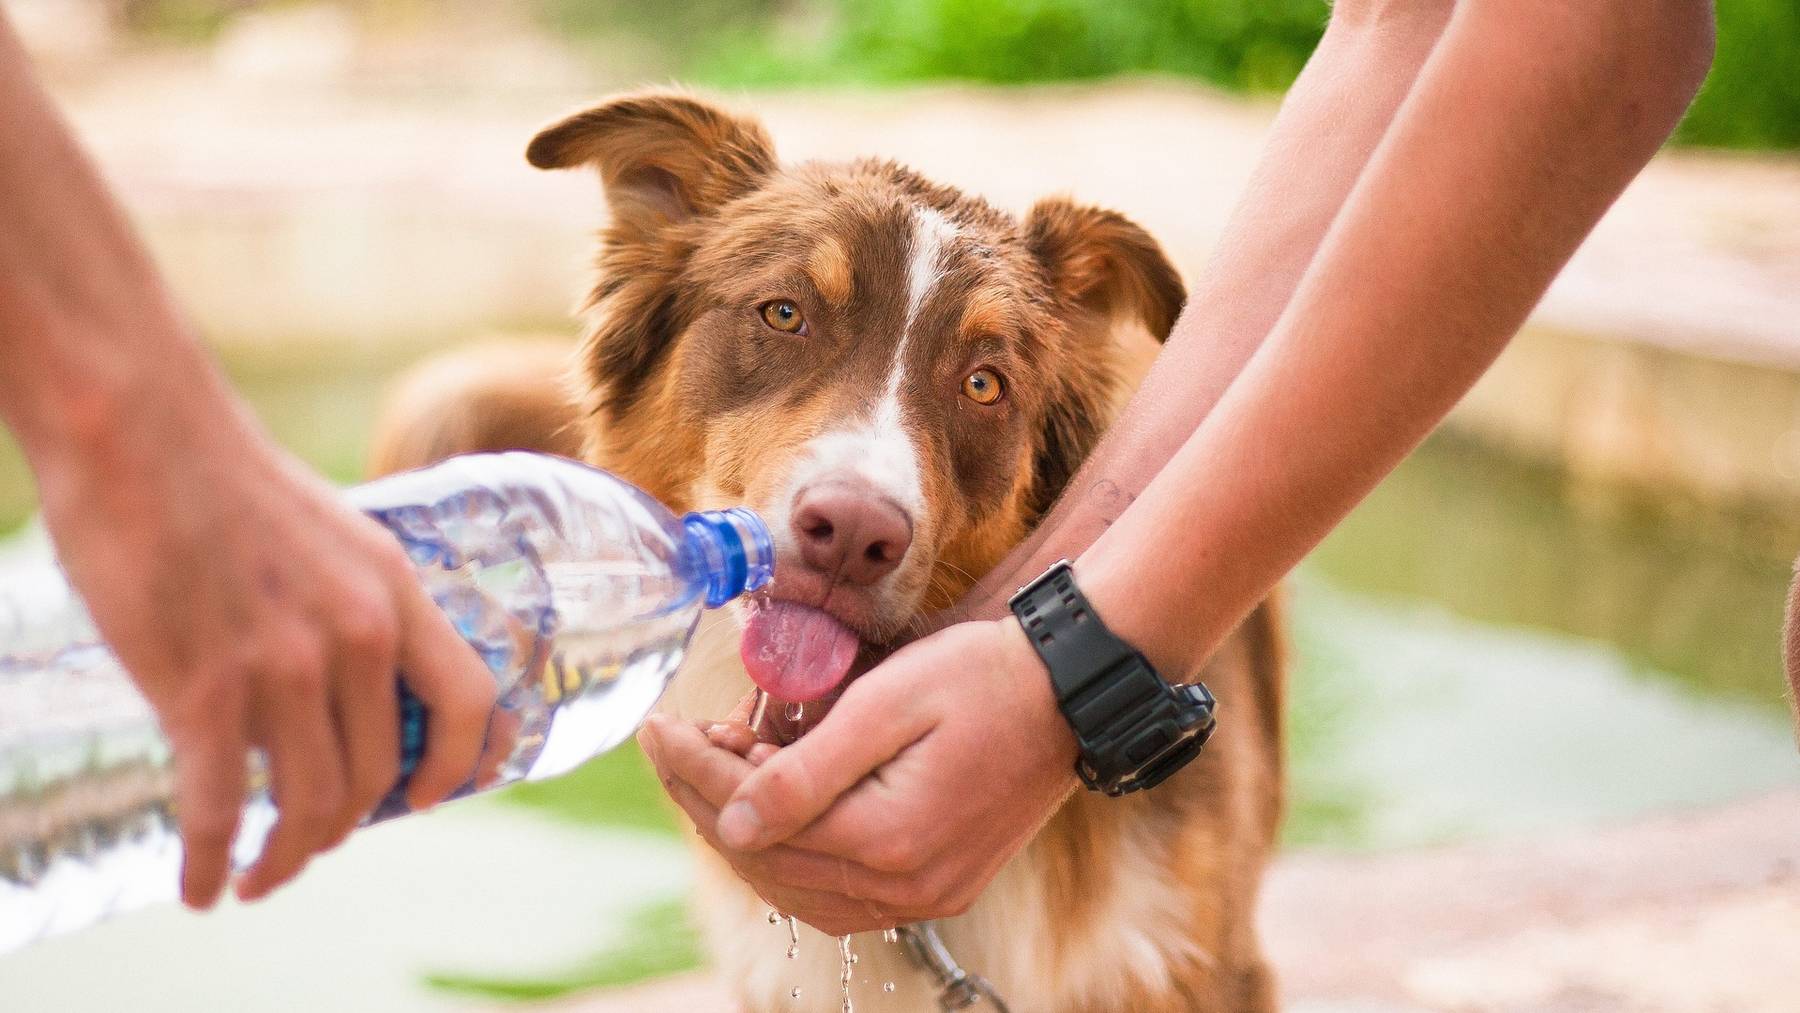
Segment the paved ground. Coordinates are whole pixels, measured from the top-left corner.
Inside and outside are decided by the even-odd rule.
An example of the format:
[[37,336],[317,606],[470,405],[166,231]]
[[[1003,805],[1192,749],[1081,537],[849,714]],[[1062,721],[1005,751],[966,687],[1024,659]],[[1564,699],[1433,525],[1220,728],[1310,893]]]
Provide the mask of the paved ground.
[[[1366,857],[1295,854],[1278,861],[1263,897],[1264,932],[1292,1013],[1789,1013],[1800,1008],[1800,791],[1788,791],[1711,812],[1680,814],[1632,826],[1535,840]],[[672,1013],[729,1008],[721,987],[702,974],[607,995],[587,997],[546,1007],[564,1013]]]
[[1405,1009],[1610,1013],[1775,1013],[1800,1009],[1800,792],[1789,791],[1712,812],[1674,815],[1634,826],[1527,842],[1358,859],[1299,855],[1280,862],[1264,896],[1265,933],[1289,995],[1296,1000],[1357,1000]]

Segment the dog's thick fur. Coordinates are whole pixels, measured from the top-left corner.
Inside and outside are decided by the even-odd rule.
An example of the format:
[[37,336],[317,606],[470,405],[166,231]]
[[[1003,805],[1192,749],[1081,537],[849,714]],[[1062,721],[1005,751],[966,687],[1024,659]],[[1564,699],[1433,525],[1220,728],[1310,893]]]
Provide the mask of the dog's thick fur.
[[[379,472],[418,466],[452,453],[520,446],[581,455],[640,485],[678,511],[747,502],[778,528],[778,585],[815,598],[872,642],[897,636],[918,612],[947,605],[1027,534],[1096,442],[1144,358],[1121,351],[1121,332],[1166,337],[1185,296],[1178,276],[1152,238],[1124,217],[1052,197],[1019,220],[886,161],[781,166],[761,125],[681,94],[653,93],[619,98],[555,124],[532,140],[527,156],[537,167],[597,169],[610,207],[570,399],[545,350],[485,350],[416,373],[381,425],[374,461]],[[956,959],[989,979],[1018,1011],[1272,1011],[1275,999],[1253,926],[1254,899],[1281,808],[1282,635],[1276,609],[1266,602],[1230,638],[1205,675],[1221,702],[1220,728],[1202,759],[1157,790],[1113,801],[1088,793],[1073,796],[964,914],[940,923]],[[797,482],[833,468],[892,484],[913,525],[911,545],[897,571],[853,596],[810,580],[781,545]],[[696,903],[720,975],[746,1010],[836,1009],[839,967],[832,941],[808,930],[799,960],[784,960],[786,938],[756,896],[707,852]],[[732,623],[716,623],[695,647],[665,705],[689,717],[722,717],[748,689]],[[934,1010],[934,989],[873,933],[857,940],[857,1009]],[[992,406],[960,396],[958,382],[977,366],[1003,377],[1006,399]],[[783,334],[757,315],[774,298],[804,309],[810,331]]]

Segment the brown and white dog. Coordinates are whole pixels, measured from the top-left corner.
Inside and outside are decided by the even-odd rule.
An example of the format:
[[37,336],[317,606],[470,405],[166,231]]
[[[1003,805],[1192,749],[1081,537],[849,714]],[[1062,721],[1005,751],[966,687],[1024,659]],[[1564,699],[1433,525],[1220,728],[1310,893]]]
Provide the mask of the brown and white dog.
[[[864,649],[903,637],[921,614],[947,606],[1027,534],[1093,446],[1146,358],[1126,345],[1165,338],[1185,297],[1179,277],[1152,237],[1121,215],[1052,197],[1017,218],[885,160],[781,166],[761,125],[682,94],[623,96],[550,126],[528,146],[534,166],[598,170],[612,215],[601,242],[574,402],[562,400],[562,349],[489,350],[418,372],[381,427],[374,469],[412,468],[453,452],[520,447],[579,453],[643,487],[676,510],[749,504],[769,520],[777,541],[776,603],[749,619],[708,625],[664,704],[681,715],[712,718],[728,714],[756,680],[777,699],[812,700],[838,688]],[[1155,791],[1114,801],[1086,793],[1072,797],[963,915],[939,923],[957,961],[990,980],[1015,1011],[1252,1011],[1274,1009],[1273,990],[1253,928],[1254,897],[1281,808],[1279,619],[1265,603],[1218,654],[1205,677],[1221,701],[1220,726],[1203,759]],[[797,960],[785,960],[786,934],[766,920],[767,907],[710,852],[704,854],[696,907],[718,972],[747,1011],[837,1007],[838,948],[810,930]],[[894,947],[873,935],[857,941],[857,1009],[933,1010],[936,990]]]

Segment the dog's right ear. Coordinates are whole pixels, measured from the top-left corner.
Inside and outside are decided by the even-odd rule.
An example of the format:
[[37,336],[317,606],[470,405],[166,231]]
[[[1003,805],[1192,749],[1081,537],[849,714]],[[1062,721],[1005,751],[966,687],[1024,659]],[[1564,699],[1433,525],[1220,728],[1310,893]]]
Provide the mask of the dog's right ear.
[[760,124],[680,93],[650,92],[623,96],[569,117],[541,131],[531,140],[525,156],[533,166],[546,170],[593,164],[601,176],[615,226],[647,232],[709,213],[733,199],[752,191],[775,170],[777,164],[771,141]]

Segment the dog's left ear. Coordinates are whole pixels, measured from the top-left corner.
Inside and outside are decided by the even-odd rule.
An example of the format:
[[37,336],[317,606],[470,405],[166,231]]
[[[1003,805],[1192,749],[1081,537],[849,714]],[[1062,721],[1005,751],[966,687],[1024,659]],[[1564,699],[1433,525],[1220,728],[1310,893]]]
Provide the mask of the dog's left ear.
[[539,132],[527,146],[527,160],[539,168],[593,167],[601,177],[610,214],[597,266],[599,278],[586,306],[590,323],[582,355],[591,391],[589,410],[615,419],[629,409],[692,316],[677,279],[691,251],[690,224],[718,213],[726,204],[757,191],[778,168],[769,135],[758,122],[678,92],[652,91],[622,95],[562,120]]
[[1117,212],[1075,203],[1060,196],[1039,201],[1025,217],[1024,234],[1028,248],[1045,269],[1055,295],[1066,308],[1108,320],[1132,319],[1142,323],[1159,342],[1165,340],[1187,297],[1182,280],[1154,238],[1134,222]]
[[1034,509],[1041,515],[1058,498],[1109,423],[1116,399],[1113,387],[1118,351],[1111,325],[1125,320],[1139,323],[1159,342],[1165,341],[1187,297],[1181,278],[1156,241],[1138,225],[1116,212],[1078,204],[1061,197],[1039,201],[1024,219],[1024,235],[1028,248],[1044,269],[1072,346],[1064,349],[1066,376],[1077,368],[1086,381],[1070,384],[1054,399],[1046,418],[1035,465]]
[[558,169],[590,164],[600,172],[615,223],[651,235],[660,227],[711,213],[726,202],[754,190],[777,168],[773,144],[760,123],[678,92],[652,91],[625,95],[571,116],[540,131],[527,146],[527,160],[538,169]]

